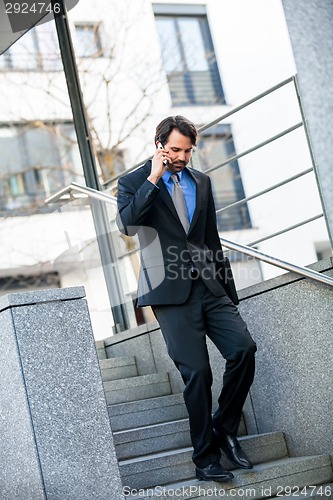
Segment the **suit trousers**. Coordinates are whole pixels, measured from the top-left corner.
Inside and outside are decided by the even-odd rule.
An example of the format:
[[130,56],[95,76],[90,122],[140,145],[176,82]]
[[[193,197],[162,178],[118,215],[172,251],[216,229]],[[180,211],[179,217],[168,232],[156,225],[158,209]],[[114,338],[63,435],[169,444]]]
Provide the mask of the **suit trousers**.
[[[185,384],[184,397],[189,416],[191,438],[193,447],[193,461],[199,468],[220,460],[221,454],[219,448],[214,439],[213,429],[236,436],[240,421],[242,409],[254,376],[256,345],[237,309],[228,296],[216,297],[210,292],[201,279],[197,278],[193,280],[189,298],[184,304],[152,306],[159,324],[170,356],[180,373]],[[212,375],[206,341],[206,335],[211,339],[226,361],[223,383],[216,411],[212,417]]]

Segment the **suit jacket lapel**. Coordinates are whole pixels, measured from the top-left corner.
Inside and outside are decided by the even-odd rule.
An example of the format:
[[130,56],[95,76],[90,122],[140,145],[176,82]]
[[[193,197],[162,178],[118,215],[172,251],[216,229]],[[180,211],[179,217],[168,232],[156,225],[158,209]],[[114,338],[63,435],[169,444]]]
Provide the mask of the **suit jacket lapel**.
[[[172,212],[173,216],[180,222],[177,212],[174,206],[173,202],[169,193],[162,178],[158,181],[157,186],[158,186],[160,190],[160,194],[159,196],[160,198],[171,212]],[[142,176],[142,181],[148,177],[151,170],[151,160],[149,160],[143,165]]]
[[[196,171],[191,169],[192,168],[187,168],[187,172],[191,175],[194,180],[196,184],[196,205],[192,220],[190,225],[189,232],[195,224],[198,218],[200,210],[202,199],[202,184],[201,180],[199,176],[197,176]],[[176,210],[170,195],[163,180],[164,179],[160,179],[157,184],[160,189],[160,197],[170,211],[180,224],[181,224]],[[151,160],[148,160],[144,166],[147,172],[143,174],[148,176],[151,168]]]
[[194,226],[198,218],[198,217],[200,210],[202,199],[202,191],[201,180],[198,175],[197,177],[196,171],[191,169],[187,168],[187,170],[192,177],[196,183],[196,204],[195,209],[192,220],[190,225],[189,232],[191,231],[191,230]]
[[167,189],[163,180],[164,179],[160,179],[157,184],[157,185],[160,189],[160,196],[163,201],[168,208],[172,213],[176,219],[180,222],[178,215],[171,197]]

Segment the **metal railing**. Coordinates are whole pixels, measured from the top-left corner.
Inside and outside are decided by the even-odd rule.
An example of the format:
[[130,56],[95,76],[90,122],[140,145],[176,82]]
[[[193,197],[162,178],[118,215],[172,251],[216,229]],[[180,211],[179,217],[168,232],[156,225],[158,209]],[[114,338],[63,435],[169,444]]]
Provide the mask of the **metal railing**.
[[[236,242],[231,241],[224,238],[220,238],[222,246],[231,250],[239,252],[251,257],[280,268],[314,280],[328,285],[333,286],[333,278],[308,268],[296,265],[261,252],[247,245],[243,245]],[[97,200],[116,206],[117,202],[115,197],[78,184],[73,182],[45,200],[46,204],[54,203],[61,200],[65,195],[69,195],[66,201],[73,201],[76,199],[72,194],[76,192]]]
[[[245,205],[249,202],[292,182],[310,173],[314,172],[317,182],[317,186],[319,186],[315,163],[311,146],[310,139],[302,106],[296,74],[284,80],[227,112],[205,125],[198,128],[198,134],[216,125],[239,112],[263,98],[292,83],[294,88],[301,118],[301,120],[293,125],[281,131],[277,134],[241,152],[230,157],[226,160],[205,170],[204,173],[208,174],[236,161],[295,131],[300,128],[303,127],[311,159],[312,166],[286,179],[254,194],[237,201],[229,204],[218,209],[216,213],[221,214],[233,208]],[[246,244],[252,246],[280,235],[314,221],[324,217],[325,222],[327,222],[323,212],[311,217],[260,238]],[[118,180],[124,173],[123,172],[116,175],[102,185],[105,190]],[[128,173],[135,170],[152,157],[151,156],[129,168],[125,173]],[[322,196],[318,188],[319,196]]]

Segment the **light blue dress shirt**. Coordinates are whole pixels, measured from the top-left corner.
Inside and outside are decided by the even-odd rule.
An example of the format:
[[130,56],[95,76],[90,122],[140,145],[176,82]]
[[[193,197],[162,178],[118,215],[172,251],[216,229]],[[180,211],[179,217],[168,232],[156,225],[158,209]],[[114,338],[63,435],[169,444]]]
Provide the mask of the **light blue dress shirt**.
[[[196,205],[196,183],[189,172],[185,169],[182,171],[177,173],[179,181],[184,193],[188,214],[190,223],[191,223],[195,209]],[[173,184],[174,183],[171,177],[172,173],[170,171],[166,171],[162,177],[163,180],[170,195],[171,196]]]

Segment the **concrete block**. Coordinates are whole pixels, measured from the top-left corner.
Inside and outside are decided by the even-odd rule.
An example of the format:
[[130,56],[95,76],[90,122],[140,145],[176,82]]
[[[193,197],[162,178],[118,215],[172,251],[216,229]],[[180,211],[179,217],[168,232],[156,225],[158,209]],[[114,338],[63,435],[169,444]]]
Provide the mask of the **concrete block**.
[[[192,461],[192,448],[185,448],[166,452],[153,454],[135,459],[124,460],[120,461],[120,469],[124,485],[128,485],[134,488],[145,488],[193,477],[195,473],[195,467]],[[263,462],[280,459],[287,456],[287,450],[283,434],[281,433],[274,433],[263,435],[247,436],[239,439],[242,447],[254,464],[259,464]],[[235,469],[222,454],[221,465],[228,470]]]
[[189,429],[189,423],[188,419],[184,419],[133,429],[114,433],[114,440],[118,459],[126,459],[174,449],[187,447],[191,446],[191,441]]
[[107,356],[106,353],[104,342],[102,339],[101,341],[97,341],[95,342],[98,359],[106,359]]
[[[308,485],[324,484],[332,479],[332,470],[328,455],[310,457],[294,458],[286,458],[255,466],[251,471],[238,469],[233,471],[235,478],[231,481],[220,483],[195,480],[193,472],[191,479],[164,485],[155,485],[155,492],[153,487],[140,493],[140,498],[147,500],[168,499],[176,496],[176,492],[181,492],[182,498],[200,500],[204,500],[210,497],[246,500],[250,498],[256,500],[273,497],[278,494],[283,495],[284,488],[302,488]],[[124,493],[137,493],[138,489],[132,489],[124,483]],[[129,494],[126,499],[133,500],[137,496]]]
[[[333,354],[332,332],[333,328],[332,303],[332,290],[327,286],[308,280],[298,280],[280,287],[281,279],[275,278],[266,292],[242,301],[240,306],[242,314],[250,329],[258,346],[256,357],[256,374],[251,390],[251,399],[259,432],[269,432],[280,430],[285,433],[289,450],[292,455],[310,455],[324,453],[333,454],[332,436],[333,432],[332,408]],[[332,270],[325,273],[333,275]]]
[[67,289],[12,294],[0,299],[1,340],[0,347],[0,374],[2,382],[0,389],[0,406],[1,410],[0,429],[1,440],[0,453],[0,486],[1,498],[8,500],[71,500],[75,498],[82,500],[109,500],[111,490],[117,499],[123,498],[122,488],[96,351],[83,287]]
[[124,378],[134,377],[138,375],[138,372],[135,357],[131,356],[132,357],[120,357],[108,359],[100,359],[99,363],[101,371],[102,379],[104,381],[116,380]]
[[109,338],[104,341],[106,349],[107,357],[110,358],[121,356],[136,356],[138,371],[139,375],[145,375],[155,373],[156,369],[154,361],[149,337],[147,334],[147,325],[143,325],[127,332],[121,333]]
[[182,394],[171,394],[171,395],[149,399],[112,405],[108,407],[109,414],[113,431],[135,428],[139,426],[152,425],[167,421],[180,419],[189,417],[185,406]]
[[159,374],[154,374],[135,377],[119,380],[104,382],[104,387],[107,403],[108,405],[132,401],[136,401],[142,399],[152,398],[170,394],[171,390],[168,374],[158,373]]
[[[189,424],[188,417],[181,420],[174,420],[170,417],[170,421],[156,424],[143,426],[116,432],[114,432],[114,440],[118,459],[125,459],[179,448],[190,447],[191,443]],[[244,422],[242,418],[239,435],[244,430]]]

